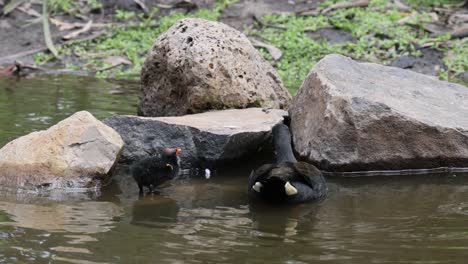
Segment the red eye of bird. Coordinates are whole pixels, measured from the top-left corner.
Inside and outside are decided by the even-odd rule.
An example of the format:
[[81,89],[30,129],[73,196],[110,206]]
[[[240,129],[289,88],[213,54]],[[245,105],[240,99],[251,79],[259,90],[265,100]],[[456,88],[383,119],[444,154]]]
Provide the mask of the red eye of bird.
[[176,150],[176,154],[180,154],[182,151],[182,149],[181,148],[177,148]]

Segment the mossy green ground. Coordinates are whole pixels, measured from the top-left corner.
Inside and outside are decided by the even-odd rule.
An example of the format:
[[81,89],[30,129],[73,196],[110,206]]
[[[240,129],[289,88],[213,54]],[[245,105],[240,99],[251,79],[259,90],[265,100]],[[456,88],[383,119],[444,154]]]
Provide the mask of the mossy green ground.
[[[332,53],[339,53],[359,60],[375,62],[385,64],[403,55],[421,56],[421,52],[417,48],[432,42],[431,47],[443,51],[446,55],[444,62],[448,69],[440,71],[440,77],[444,79],[453,80],[455,76],[468,70],[468,42],[460,40],[450,41],[448,35],[435,38],[431,38],[428,33],[423,30],[422,23],[430,21],[428,15],[423,13],[412,18],[410,23],[404,24],[398,22],[411,14],[399,11],[384,0],[372,0],[368,8],[354,8],[338,10],[325,15],[300,17],[295,15],[272,15],[263,17],[263,23],[275,27],[264,27],[260,30],[252,29],[249,33],[257,36],[272,44],[283,51],[283,56],[275,65],[283,81],[288,89],[294,93],[300,85],[313,65],[326,55]],[[308,32],[331,27],[343,30],[352,34],[356,41],[337,44],[331,44],[324,40],[313,40],[308,36]],[[336,1],[327,1],[324,7]],[[263,54],[268,57],[264,50]],[[442,48],[441,43],[445,44]]]
[[[275,26],[254,27],[246,28],[245,32],[277,47],[283,52],[282,59],[272,62],[277,69],[286,87],[294,95],[314,64],[324,56],[331,53],[339,53],[356,59],[386,64],[403,55],[420,56],[419,46],[430,44],[432,48],[441,50],[445,55],[444,63],[448,69],[440,71],[440,78],[454,80],[455,76],[468,70],[468,42],[461,40],[450,40],[448,35],[432,38],[422,29],[422,23],[429,21],[429,16],[423,12],[411,18],[410,23],[398,23],[412,14],[400,12],[386,0],[371,0],[369,7],[344,9],[317,16],[269,15],[262,18],[263,24]],[[218,21],[223,9],[235,0],[218,0],[213,10],[202,9],[190,14],[182,14],[178,13],[154,19],[152,15],[147,16],[124,11],[117,11],[116,19],[134,21],[127,28],[113,28],[110,35],[88,42],[64,46],[58,50],[63,55],[79,54],[83,63],[73,63],[66,67],[91,71],[108,67],[102,59],[111,56],[122,56],[134,63],[130,66],[120,66],[116,69],[96,73],[101,77],[137,78],[147,52],[159,35],[180,19],[187,17],[195,17]],[[330,27],[346,31],[354,37],[356,41],[337,44],[331,44],[324,40],[313,40],[307,33],[315,30]],[[40,64],[52,59],[48,54],[38,54],[35,61]],[[423,5],[435,1],[419,0],[410,0],[410,5]],[[265,50],[259,49],[268,60],[272,59]],[[323,2],[322,7],[326,7],[338,1]],[[453,2],[456,0],[440,0],[439,2]]]

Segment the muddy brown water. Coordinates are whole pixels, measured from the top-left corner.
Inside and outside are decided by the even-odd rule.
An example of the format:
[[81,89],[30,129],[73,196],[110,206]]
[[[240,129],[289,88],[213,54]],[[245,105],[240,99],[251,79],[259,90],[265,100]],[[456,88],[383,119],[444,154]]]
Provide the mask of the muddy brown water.
[[[161,188],[157,194],[140,197],[126,166],[118,167],[112,182],[102,190],[37,193],[0,188],[0,263],[317,263],[466,263],[468,256],[468,175],[456,174],[392,177],[329,178],[329,196],[323,201],[296,206],[278,207],[249,204],[246,194],[246,177],[255,164],[240,163],[235,167],[221,169],[209,180],[194,177],[178,179]],[[137,83],[128,82],[111,82],[88,77],[43,75],[25,79],[0,79],[0,146],[16,137],[34,130],[43,129],[79,110],[88,110],[101,119],[115,113],[135,113]]]

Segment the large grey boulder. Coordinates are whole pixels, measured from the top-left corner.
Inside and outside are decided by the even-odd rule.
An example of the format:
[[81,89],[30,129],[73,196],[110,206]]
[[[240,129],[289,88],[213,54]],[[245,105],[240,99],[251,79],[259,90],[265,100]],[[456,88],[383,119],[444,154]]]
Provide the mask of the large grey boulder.
[[318,165],[324,170],[339,171],[413,169],[452,166],[468,167],[468,89],[463,86],[438,80],[434,78],[407,70],[370,63],[359,63],[340,55],[328,55],[317,64],[309,74],[292,103],[289,113],[292,121],[291,126],[295,149],[301,156]]
[[116,162],[124,143],[119,134],[111,128],[105,125],[85,110],[76,113],[46,130],[31,133],[10,142],[0,149],[0,184],[6,186],[28,188],[40,187],[59,188],[72,187],[76,188],[89,187],[95,187],[109,172]]
[[146,59],[141,72],[141,90],[138,114],[144,116],[176,116],[207,111],[213,109],[260,107],[278,108],[282,109],[286,107],[292,98],[282,84],[278,75],[275,70],[260,54],[252,45],[244,34],[222,23],[190,18],[181,20],[174,25],[157,39]]
[[239,109],[215,111],[177,117],[154,117],[122,116],[114,116],[107,118],[103,122],[116,130],[122,137],[125,143],[121,161],[126,164],[155,153],[158,148],[171,147],[179,147],[183,150],[180,155],[182,168],[197,167],[201,161],[213,164],[217,164],[241,158],[253,153],[269,139],[272,127],[282,121],[287,112],[280,110],[269,110],[265,111],[259,108],[249,108],[247,109]]

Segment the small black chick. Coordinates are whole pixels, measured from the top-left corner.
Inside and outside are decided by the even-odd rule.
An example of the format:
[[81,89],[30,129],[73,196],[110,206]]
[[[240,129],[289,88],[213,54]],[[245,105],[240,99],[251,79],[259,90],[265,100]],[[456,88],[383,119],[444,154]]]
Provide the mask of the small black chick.
[[161,150],[154,156],[148,157],[141,160],[133,164],[130,168],[130,170],[134,178],[138,185],[140,194],[144,193],[143,192],[143,187],[148,187],[151,193],[153,190],[153,188],[169,180],[174,178],[178,175],[180,167],[178,154],[182,151],[180,148],[166,148]]
[[264,164],[252,173],[249,178],[249,194],[250,198],[257,198],[264,201],[275,203],[300,203],[320,198],[325,196],[327,192],[327,185],[321,172],[314,166],[305,162],[298,162],[294,156],[291,145],[291,137],[289,129],[285,124],[279,124],[273,127],[273,137],[277,158],[276,163],[272,164]]

